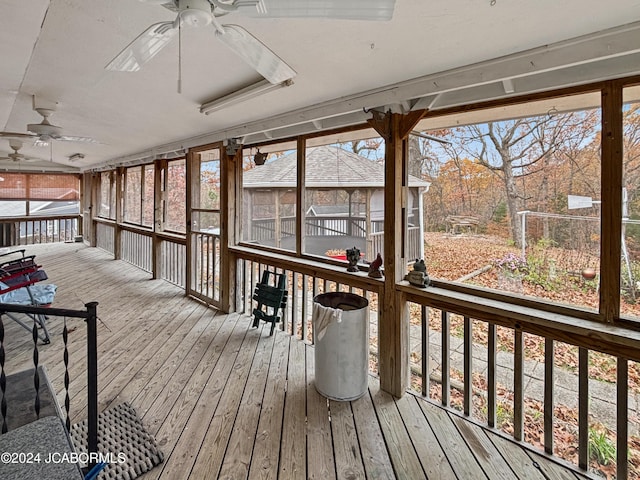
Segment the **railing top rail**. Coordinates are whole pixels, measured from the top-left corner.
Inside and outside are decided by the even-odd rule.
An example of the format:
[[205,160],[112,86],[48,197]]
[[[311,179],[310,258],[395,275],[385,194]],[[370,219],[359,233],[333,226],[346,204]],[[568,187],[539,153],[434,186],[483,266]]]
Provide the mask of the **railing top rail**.
[[[57,316],[79,318],[89,318],[93,315],[88,311],[67,309],[48,307],[36,307],[29,305],[24,305],[0,303],[0,315],[7,313],[25,313],[37,315]],[[98,302],[90,302],[84,307],[96,306]]]
[[294,257],[277,253],[270,251],[264,251],[241,246],[234,246],[229,248],[230,252],[240,258],[274,266],[280,268],[328,280],[374,292],[378,292],[383,287],[383,280],[375,278],[369,277],[365,271],[355,272],[347,272],[345,267],[346,263],[335,265],[325,262],[316,260],[306,257],[302,258]]
[[26,222],[35,221],[58,220],[64,220],[81,219],[83,214],[77,213],[79,214],[57,215],[51,215],[29,216],[16,216],[6,217],[0,216],[0,223],[7,223]]
[[449,312],[526,332],[619,357],[640,362],[640,331],[630,329],[592,319],[586,319],[557,312],[550,312],[523,305],[518,305],[497,299],[481,297],[467,293],[458,292],[434,286],[423,289],[418,289],[409,285],[407,281],[396,286],[404,294],[406,299],[414,303],[425,304]]

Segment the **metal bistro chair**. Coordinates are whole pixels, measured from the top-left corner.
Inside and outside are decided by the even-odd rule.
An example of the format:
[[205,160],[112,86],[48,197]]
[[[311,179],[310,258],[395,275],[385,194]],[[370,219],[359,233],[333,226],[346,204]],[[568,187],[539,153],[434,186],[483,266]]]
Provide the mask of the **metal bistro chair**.
[[254,318],[253,327],[258,327],[260,319],[266,322],[271,322],[270,337],[274,332],[275,325],[281,318],[278,314],[279,309],[283,317],[285,311],[288,293],[286,289],[286,275],[283,273],[277,273],[273,271],[265,270],[262,274],[261,282],[257,283],[252,298],[257,302],[257,306],[253,311]]

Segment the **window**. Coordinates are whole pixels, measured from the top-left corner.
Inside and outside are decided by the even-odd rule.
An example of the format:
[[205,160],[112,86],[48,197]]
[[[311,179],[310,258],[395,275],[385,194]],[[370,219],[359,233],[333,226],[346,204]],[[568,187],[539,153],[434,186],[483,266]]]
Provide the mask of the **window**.
[[220,171],[221,165],[219,152],[218,148],[213,150],[202,152],[198,154],[199,162],[198,161],[199,169],[193,173],[200,176],[198,184],[194,186],[192,193],[192,231],[197,231],[219,235],[220,231]]
[[98,195],[99,201],[98,212],[98,216],[111,219],[115,219],[115,175],[114,171],[100,172],[100,182],[98,186],[99,190]]
[[623,89],[623,185],[622,200],[623,204],[622,221],[622,238],[621,287],[620,295],[621,307],[621,314],[636,320],[640,320],[640,85]]
[[597,92],[451,116],[422,120],[417,129],[427,134],[414,140],[421,163],[418,173],[431,184],[424,199],[425,219],[426,260],[431,278],[465,283],[590,310],[598,310],[598,287],[600,264],[600,93]]
[[383,251],[384,231],[384,142],[371,128],[335,136],[318,137],[308,140],[305,153],[305,200],[304,253],[345,260],[346,250],[355,247],[360,250],[361,258],[370,261]]
[[141,206],[142,196],[141,191],[142,167],[131,167],[126,169],[125,176],[124,201],[124,221],[127,222],[141,224]]
[[181,233],[186,233],[185,211],[186,197],[186,162],[184,159],[168,161],[167,167],[164,173],[164,196],[165,200],[164,225],[165,230]]
[[124,201],[124,221],[131,223],[149,227],[153,226],[154,204],[154,165],[145,165],[143,166],[130,167],[126,169],[125,176]]
[[[296,252],[297,153],[294,143],[271,145],[245,149],[243,153],[243,182],[242,197],[243,201],[242,234],[242,241]],[[255,159],[258,151],[266,157],[263,165],[257,165]]]
[[22,173],[1,173],[0,178],[0,216],[31,216],[64,215],[79,215],[79,176],[71,174],[44,174]]

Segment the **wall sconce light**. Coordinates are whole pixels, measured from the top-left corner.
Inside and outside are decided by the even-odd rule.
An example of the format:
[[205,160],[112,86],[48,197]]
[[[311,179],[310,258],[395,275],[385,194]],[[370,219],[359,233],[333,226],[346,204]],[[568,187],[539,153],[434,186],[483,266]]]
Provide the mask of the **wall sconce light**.
[[264,165],[268,155],[268,153],[263,153],[258,150],[260,149],[257,149],[257,151],[253,159],[255,165],[258,166]]

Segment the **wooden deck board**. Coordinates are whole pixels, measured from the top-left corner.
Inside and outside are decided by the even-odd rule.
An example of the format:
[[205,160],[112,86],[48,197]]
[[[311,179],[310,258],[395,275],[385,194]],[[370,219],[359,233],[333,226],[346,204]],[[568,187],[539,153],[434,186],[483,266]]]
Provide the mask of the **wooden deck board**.
[[481,468],[477,460],[456,427],[451,418],[449,413],[437,406],[426,402],[421,402],[420,405],[425,413],[430,425],[439,441],[454,471],[459,479],[473,478],[478,480],[488,478]]
[[336,478],[335,460],[333,454],[330,420],[328,408],[328,400],[318,393],[314,385],[314,355],[309,355],[307,359],[307,386],[306,390],[307,400],[307,479],[332,479]]
[[371,381],[369,387],[376,412],[385,440],[397,478],[407,478],[416,479],[427,478],[423,470],[410,437],[406,429],[393,397],[380,389],[377,381]]
[[305,423],[306,412],[305,391],[306,386],[305,363],[305,345],[301,342],[292,341],[289,345],[289,359],[287,377],[280,455],[279,476],[292,479],[306,479],[306,441],[304,429],[299,428]]
[[395,401],[397,405],[400,413],[405,422],[405,425],[415,447],[418,458],[428,478],[455,478],[455,474],[445,454],[418,403],[423,401],[412,395],[406,395],[402,398]]
[[493,443],[487,437],[483,430],[478,426],[456,415],[450,415],[453,421],[481,467],[489,478],[493,479],[512,480],[515,475],[505,460],[500,454]]
[[[223,314],[184,296],[184,291],[128,264],[110,259],[106,252],[75,244],[27,247],[27,254],[35,253],[52,281],[58,285],[55,307],[82,309],[84,302],[99,301],[99,408],[107,408],[125,401],[131,403],[165,455],[165,462],[142,476],[140,480],[193,478],[256,479],[330,478],[347,479],[426,479],[508,478],[510,468],[516,478],[538,480],[545,478],[572,480],[588,478],[467,421],[411,393],[398,400],[381,391],[377,379],[370,376],[369,391],[360,399],[350,402],[327,401],[314,387],[314,347],[278,331],[270,338],[267,327],[251,328],[251,318],[243,314]],[[72,383],[72,420],[86,415],[86,329],[82,319],[68,319]],[[32,342],[30,333],[5,318],[6,374],[32,367]],[[52,344],[38,345],[41,362],[46,366],[59,399],[63,398],[62,319],[52,318],[49,323]]]
[[352,410],[349,402],[333,401],[331,399],[330,404],[331,422],[337,478],[353,480],[366,478],[361,454]]
[[271,336],[260,341],[251,368],[246,386],[243,392],[233,430],[227,446],[227,451],[232,452],[232,455],[225,455],[218,478],[231,480],[246,479],[250,468],[254,443],[262,406],[271,358],[274,348],[274,339],[278,336]]

